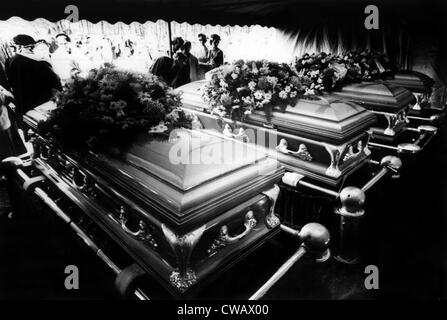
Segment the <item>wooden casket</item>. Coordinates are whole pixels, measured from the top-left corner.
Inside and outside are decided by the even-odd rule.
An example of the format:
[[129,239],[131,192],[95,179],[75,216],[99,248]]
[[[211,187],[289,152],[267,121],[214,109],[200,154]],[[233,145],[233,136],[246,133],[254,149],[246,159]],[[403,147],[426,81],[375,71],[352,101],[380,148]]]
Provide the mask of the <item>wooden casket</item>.
[[269,155],[277,159],[289,170],[303,175],[312,180],[333,186],[339,185],[346,177],[361,167],[368,160],[370,153],[368,146],[369,137],[367,130],[376,120],[374,114],[353,103],[342,101],[335,97],[329,95],[311,100],[302,99],[293,107],[287,107],[285,111],[273,110],[269,123],[263,111],[259,111],[247,116],[244,122],[234,121],[230,119],[220,119],[206,112],[207,106],[202,97],[201,89],[206,81],[197,81],[178,88],[182,93],[182,100],[184,108],[196,114],[196,127],[234,138],[253,143],[266,149]]
[[[148,273],[156,277],[173,295],[185,296],[236,262],[279,231],[279,221],[272,210],[280,189],[275,184],[283,175],[284,169],[277,161],[268,157],[258,148],[240,142],[186,129],[181,129],[172,132],[164,138],[154,139],[145,134],[140,136],[121,156],[112,156],[107,153],[78,153],[60,149],[44,137],[34,134],[34,164],[49,180],[112,238]],[[45,110],[39,107],[27,113],[24,119],[30,130],[35,130],[37,123],[46,118]]]

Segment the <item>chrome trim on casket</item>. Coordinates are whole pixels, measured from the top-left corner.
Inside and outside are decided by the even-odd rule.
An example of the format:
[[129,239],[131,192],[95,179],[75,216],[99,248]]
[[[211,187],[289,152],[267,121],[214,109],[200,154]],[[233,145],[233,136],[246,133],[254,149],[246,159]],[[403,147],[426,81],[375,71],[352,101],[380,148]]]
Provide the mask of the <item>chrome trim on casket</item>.
[[[327,95],[314,100],[300,100],[295,107],[288,107],[285,112],[274,110],[269,127],[265,125],[266,118],[262,112],[256,112],[247,116],[244,122],[230,120],[226,118],[218,119],[214,116],[205,112],[207,106],[201,95],[202,80],[186,85],[180,88],[184,109],[193,113],[199,128],[209,133],[218,134],[223,133],[224,136],[235,139],[240,139],[243,135],[245,141],[266,148],[269,155],[280,161],[287,169],[303,174],[307,177],[330,185],[338,185],[342,182],[344,177],[359,169],[370,158],[370,152],[368,148],[369,135],[366,131],[375,120],[375,115],[356,105]],[[363,147],[355,157],[349,155],[352,147],[359,146]]]

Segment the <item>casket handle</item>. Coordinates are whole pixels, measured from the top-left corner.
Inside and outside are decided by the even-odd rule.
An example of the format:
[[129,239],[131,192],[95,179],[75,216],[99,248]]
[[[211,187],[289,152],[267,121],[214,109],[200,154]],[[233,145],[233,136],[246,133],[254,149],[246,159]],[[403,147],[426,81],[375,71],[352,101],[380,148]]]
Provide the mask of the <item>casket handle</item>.
[[143,220],[139,220],[138,227],[138,231],[133,231],[127,226],[128,218],[126,215],[126,210],[122,206],[119,211],[120,211],[119,219],[116,219],[113,215],[109,215],[111,219],[121,226],[122,229],[129,235],[137,240],[139,240],[149,244],[152,249],[159,247],[157,243],[150,232],[148,226]]
[[255,227],[257,222],[255,218],[254,217],[253,211],[249,210],[251,211],[248,211],[245,217],[245,223],[244,221],[245,230],[241,233],[238,235],[234,236],[230,236],[228,232],[228,228],[226,225],[222,226],[221,231],[221,240],[228,244],[231,244],[236,242],[243,238],[251,232]]
[[224,136],[235,139],[240,140],[247,143],[250,142],[249,137],[245,131],[243,127],[239,128],[238,133],[235,134],[229,124],[225,124],[224,128],[222,132]]
[[288,149],[288,143],[286,139],[281,139],[279,144],[276,148],[277,151],[282,153],[284,154],[293,155],[304,161],[312,161],[313,159],[307,148],[305,144],[300,144],[299,149],[295,151]]

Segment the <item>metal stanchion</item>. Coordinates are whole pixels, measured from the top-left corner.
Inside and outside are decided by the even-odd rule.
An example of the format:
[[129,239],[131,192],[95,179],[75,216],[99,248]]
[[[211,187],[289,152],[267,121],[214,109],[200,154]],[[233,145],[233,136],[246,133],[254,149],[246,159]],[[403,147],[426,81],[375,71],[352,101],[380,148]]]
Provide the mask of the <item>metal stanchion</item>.
[[[302,180],[306,177],[300,174],[292,172],[284,173],[283,182],[288,185],[294,187],[305,187],[325,194],[340,200],[340,205],[335,207],[334,211],[340,218],[340,228],[335,247],[335,258],[339,261],[352,264],[358,261],[360,246],[360,236],[361,232],[360,227],[361,218],[365,215],[364,205],[366,198],[365,192],[370,189],[383,178],[389,174],[394,178],[398,178],[402,162],[398,157],[392,156],[385,156],[380,163],[381,169],[361,188],[347,186],[340,193],[327,188],[319,186]],[[376,161],[370,161],[374,164],[378,164]]]
[[263,297],[307,252],[315,253],[317,261],[325,261],[329,259],[330,255],[330,251],[328,248],[330,240],[330,236],[328,230],[320,224],[316,223],[308,223],[299,231],[295,230],[281,224],[281,229],[290,234],[299,238],[303,242],[295,253],[284,263],[281,266],[248,300],[257,300]]

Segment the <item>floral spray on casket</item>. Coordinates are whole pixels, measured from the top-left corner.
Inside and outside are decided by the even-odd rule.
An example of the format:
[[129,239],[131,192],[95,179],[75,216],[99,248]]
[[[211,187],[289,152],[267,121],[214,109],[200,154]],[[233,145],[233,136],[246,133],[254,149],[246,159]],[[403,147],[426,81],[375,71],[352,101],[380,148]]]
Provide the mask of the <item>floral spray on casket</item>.
[[204,87],[203,92],[203,97],[209,104],[209,109],[210,113],[223,117],[229,117],[233,119],[242,119],[256,110],[265,110],[267,119],[273,107],[277,106],[284,109],[288,106],[294,106],[299,98],[305,92],[298,77],[289,65],[266,61],[244,61],[240,60],[229,65],[225,65],[219,68],[212,70],[207,76],[209,80]]
[[137,134],[146,131],[152,134],[168,131],[177,127],[190,127],[191,118],[180,109],[181,104],[179,95],[174,92],[167,84],[152,74],[139,74],[118,70],[110,66],[106,66],[101,68],[92,70],[86,78],[78,77],[67,83],[63,91],[58,94],[56,98],[57,108],[51,111],[49,118],[43,122],[39,123],[38,129],[41,134],[50,136],[62,145],[78,149],[94,149],[106,146],[110,146],[111,142],[119,149],[127,146]]

